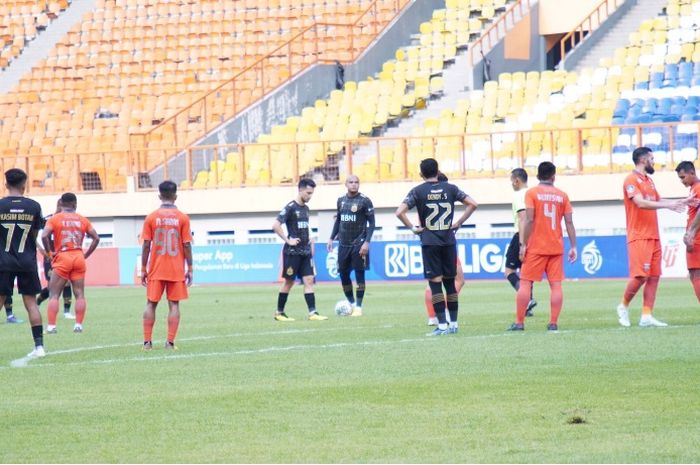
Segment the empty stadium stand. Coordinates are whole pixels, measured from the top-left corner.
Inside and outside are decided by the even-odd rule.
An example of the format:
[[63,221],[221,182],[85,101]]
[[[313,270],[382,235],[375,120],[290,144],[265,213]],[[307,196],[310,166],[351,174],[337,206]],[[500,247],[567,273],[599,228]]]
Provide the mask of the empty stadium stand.
[[[11,92],[0,96],[0,155],[4,157],[32,156],[29,169],[39,188],[62,189],[62,179],[72,183],[85,177],[80,173],[97,173],[105,190],[123,189],[132,160],[125,154],[130,145],[129,135],[147,131],[223,84],[236,85],[234,92],[219,92],[210,102],[206,118],[184,114],[185,122],[175,131],[162,131],[149,135],[149,146],[170,148],[189,143],[289,78],[292,74],[317,61],[326,53],[340,57],[361,51],[395,15],[405,0],[351,1],[294,0],[173,2],[164,0],[145,3],[138,0],[98,0],[96,9],[87,15]],[[334,38],[347,24],[354,25],[357,33],[350,37]],[[260,67],[232,82],[233,77],[257,61]],[[160,159],[144,161],[145,168],[152,168]],[[271,54],[285,43],[288,48]]]
[[41,30],[46,29],[50,22],[69,6],[71,0],[4,0],[0,6],[0,71],[6,68],[12,60],[19,56],[28,41],[33,40]]

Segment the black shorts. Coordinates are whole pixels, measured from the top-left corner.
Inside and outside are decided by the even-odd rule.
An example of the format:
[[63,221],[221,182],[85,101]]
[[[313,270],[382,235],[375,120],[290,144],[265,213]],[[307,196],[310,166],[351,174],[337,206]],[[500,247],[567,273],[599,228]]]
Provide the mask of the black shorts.
[[43,263],[44,271],[44,275],[47,281],[50,279],[51,271],[52,271],[51,266],[51,261],[44,258]]
[[429,245],[422,246],[422,254],[424,273],[425,278],[430,279],[441,276],[453,279],[456,275],[457,249],[456,244],[447,246]]
[[521,268],[522,263],[519,258],[520,249],[519,240],[519,233],[515,233],[511,240],[506,252],[506,258],[505,267],[513,270],[517,270]]
[[339,272],[353,270],[360,271],[369,269],[369,254],[362,256],[359,253],[362,244],[349,246],[338,245],[338,255],[337,268]]
[[8,296],[13,294],[14,284],[16,278],[17,280],[19,295],[35,295],[40,293],[41,289],[41,284],[37,270],[29,272],[0,271],[0,295]]
[[293,280],[297,277],[302,278],[306,276],[313,276],[314,274],[312,257],[307,255],[295,255],[283,254],[283,260],[282,277],[285,279],[291,279]]

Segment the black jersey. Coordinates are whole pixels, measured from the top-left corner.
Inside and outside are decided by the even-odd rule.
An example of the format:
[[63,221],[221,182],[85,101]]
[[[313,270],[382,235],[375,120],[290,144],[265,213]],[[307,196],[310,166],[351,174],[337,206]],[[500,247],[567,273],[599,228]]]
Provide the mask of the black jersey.
[[31,199],[24,197],[9,196],[0,199],[0,271],[28,272],[37,270],[37,261],[36,257],[37,251],[36,243],[38,232],[44,225],[40,204]]
[[421,245],[452,245],[456,243],[455,232],[451,227],[453,220],[455,202],[460,202],[466,198],[466,194],[455,185],[447,182],[426,182],[410,190],[404,202],[409,208],[416,207],[421,225],[425,229],[421,235]]
[[337,199],[337,208],[336,217],[331,236],[331,240],[339,239],[340,245],[347,246],[357,245],[370,241],[375,227],[375,220],[373,204],[369,198],[359,192],[356,196],[350,197],[347,194]]
[[310,231],[309,218],[309,209],[307,205],[302,206],[294,200],[286,205],[280,212],[276,219],[281,223],[286,225],[287,233],[289,239],[296,238],[300,239],[299,245],[291,246],[285,243],[283,253],[291,255],[311,255]]

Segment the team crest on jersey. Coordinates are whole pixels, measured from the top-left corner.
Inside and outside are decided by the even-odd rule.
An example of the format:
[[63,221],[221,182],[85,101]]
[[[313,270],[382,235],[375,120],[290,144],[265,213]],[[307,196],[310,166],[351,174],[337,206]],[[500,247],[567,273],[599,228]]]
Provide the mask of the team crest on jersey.
[[634,192],[635,188],[636,187],[631,184],[629,185],[627,185],[626,189],[628,193],[630,193]]
[[356,213],[358,209],[357,204],[353,204],[351,207],[351,211],[354,213],[355,211]]
[[286,274],[289,276],[292,276],[294,272],[293,268],[291,266],[286,270]]

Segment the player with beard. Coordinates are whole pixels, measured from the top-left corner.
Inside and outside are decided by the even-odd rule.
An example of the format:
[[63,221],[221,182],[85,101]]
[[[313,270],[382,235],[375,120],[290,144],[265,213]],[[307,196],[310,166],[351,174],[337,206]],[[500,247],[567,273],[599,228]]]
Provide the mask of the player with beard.
[[642,315],[638,325],[642,327],[664,327],[668,324],[656,319],[652,314],[661,272],[661,261],[662,251],[656,210],[665,208],[678,212],[683,212],[688,202],[688,199],[676,200],[661,199],[650,176],[654,171],[654,158],[652,150],[647,147],[638,147],[631,153],[635,169],[624,179],[623,192],[626,218],[629,271],[630,278],[623,294],[622,301],[617,307],[618,323],[625,328],[630,326],[628,306],[642,286],[644,285]]

